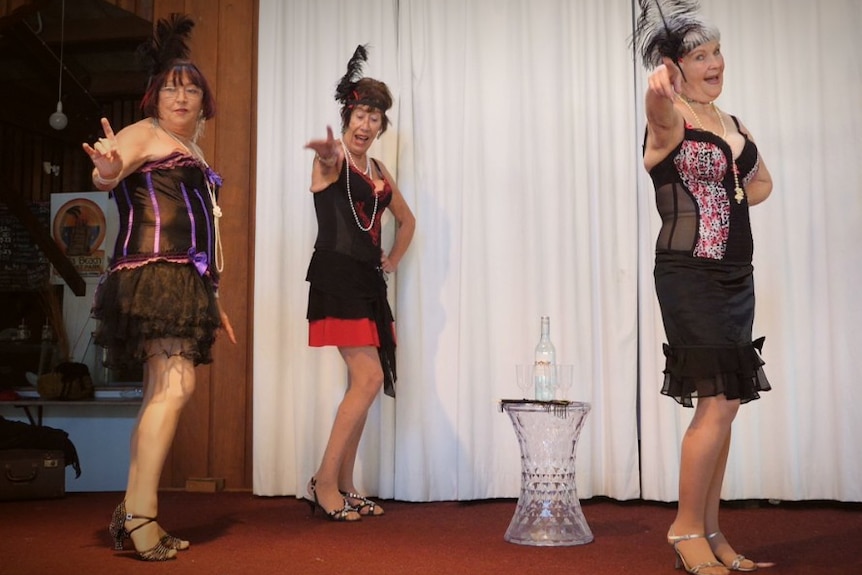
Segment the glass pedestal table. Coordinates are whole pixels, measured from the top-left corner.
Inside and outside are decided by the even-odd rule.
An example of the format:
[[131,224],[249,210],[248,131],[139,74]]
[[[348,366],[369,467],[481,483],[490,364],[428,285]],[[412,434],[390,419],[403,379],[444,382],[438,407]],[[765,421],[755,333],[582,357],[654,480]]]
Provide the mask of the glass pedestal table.
[[501,400],[501,410],[508,413],[519,441],[521,454],[521,489],[515,513],[504,536],[505,541],[518,544],[537,546],[567,546],[584,544],[593,541],[593,535],[583,515],[576,488],[575,459],[578,439],[591,406],[584,402],[513,400]]

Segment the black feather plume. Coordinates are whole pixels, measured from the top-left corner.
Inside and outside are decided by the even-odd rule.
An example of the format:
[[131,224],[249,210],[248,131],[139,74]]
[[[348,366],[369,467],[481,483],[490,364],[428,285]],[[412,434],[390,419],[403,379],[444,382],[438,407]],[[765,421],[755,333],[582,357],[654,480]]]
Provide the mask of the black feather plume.
[[367,51],[365,45],[358,45],[347,65],[347,70],[344,76],[340,80],[337,86],[335,94],[335,99],[342,104],[346,104],[353,94],[357,82],[362,76],[362,66],[367,60]]
[[640,12],[635,27],[633,42],[642,60],[644,67],[650,69],[660,65],[663,58],[669,58],[676,63],[683,54],[686,37],[690,32],[707,30],[708,26],[700,19],[698,13],[700,8],[698,0],[639,0]]
[[153,38],[139,46],[138,52],[151,77],[156,75],[165,69],[171,61],[179,59],[188,59],[190,51],[187,42],[191,36],[191,32],[195,24],[191,18],[184,14],[174,13],[167,19],[160,19],[156,25]]

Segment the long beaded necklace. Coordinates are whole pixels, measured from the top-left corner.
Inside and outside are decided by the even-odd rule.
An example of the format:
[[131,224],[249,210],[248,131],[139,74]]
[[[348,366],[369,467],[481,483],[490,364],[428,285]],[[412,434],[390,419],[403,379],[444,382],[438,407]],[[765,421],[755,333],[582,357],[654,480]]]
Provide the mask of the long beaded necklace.
[[[738,168],[735,160],[732,160],[732,171],[734,178],[734,189],[735,193],[734,198],[739,205],[745,197],[744,189],[740,186],[739,181]],[[698,115],[690,104],[687,98],[681,95],[680,99],[686,106],[693,116],[699,127],[702,131],[706,131],[703,124]],[[717,106],[711,101],[710,105],[717,116],[722,130],[721,138],[726,141],[727,130],[721,113]]]
[[[358,170],[360,169],[356,165],[349,150],[342,139],[341,143],[346,156],[348,160],[345,165],[347,193],[349,202],[354,219],[357,225],[361,231],[368,232],[372,229],[378,208],[379,198],[378,194],[374,191],[374,203],[369,225],[365,228],[361,223],[356,210],[352,197],[350,185],[350,180],[349,165],[352,164]],[[366,167],[365,174],[370,176],[371,170],[371,163],[370,158],[366,153]]]
[[[214,225],[215,239],[215,262],[217,271],[221,273],[224,267],[224,263],[222,245],[220,233],[219,222],[222,215],[221,208],[218,206],[213,186],[210,180],[209,174],[205,172],[204,177],[206,188],[211,201]],[[194,139],[185,141],[171,131],[160,125],[158,118],[151,119],[154,126],[161,129],[186,150],[191,155],[201,162],[208,172],[211,168],[204,158],[202,151],[196,143]]]

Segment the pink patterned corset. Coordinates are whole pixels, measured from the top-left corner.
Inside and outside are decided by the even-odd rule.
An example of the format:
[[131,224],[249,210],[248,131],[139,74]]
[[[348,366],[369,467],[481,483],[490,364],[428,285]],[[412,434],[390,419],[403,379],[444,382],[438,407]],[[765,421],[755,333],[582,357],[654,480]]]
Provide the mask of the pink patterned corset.
[[[734,178],[731,161],[731,150],[725,141],[712,133],[693,129],[687,125],[683,142],[650,172],[656,191],[656,205],[662,220],[662,227],[659,233],[656,246],[658,252],[683,252],[695,258],[744,262],[751,262],[753,250],[747,199],[739,203],[734,198]],[[756,145],[746,137],[745,146],[736,161],[743,187],[752,179],[758,167],[758,155]]]

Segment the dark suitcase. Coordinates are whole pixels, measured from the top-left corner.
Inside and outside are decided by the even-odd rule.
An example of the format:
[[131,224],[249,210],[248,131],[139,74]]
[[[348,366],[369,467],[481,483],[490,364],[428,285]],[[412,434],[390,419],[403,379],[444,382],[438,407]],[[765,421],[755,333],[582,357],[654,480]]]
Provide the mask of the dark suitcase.
[[65,472],[64,455],[62,451],[56,450],[21,449],[0,450],[0,500],[18,500],[60,498],[65,496]]

